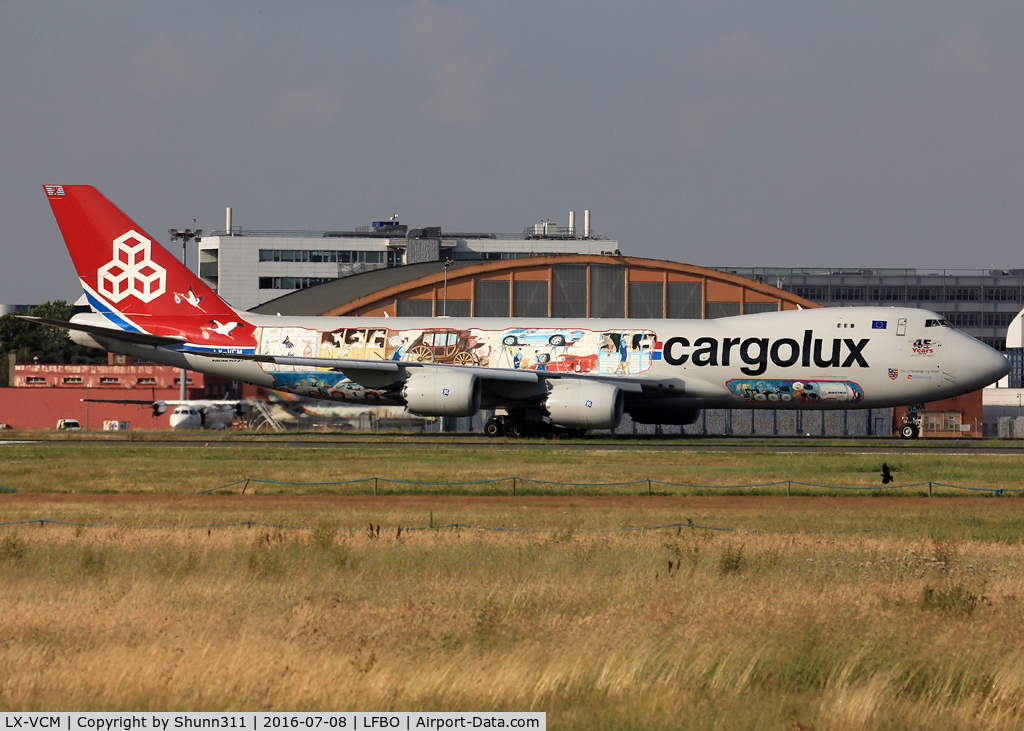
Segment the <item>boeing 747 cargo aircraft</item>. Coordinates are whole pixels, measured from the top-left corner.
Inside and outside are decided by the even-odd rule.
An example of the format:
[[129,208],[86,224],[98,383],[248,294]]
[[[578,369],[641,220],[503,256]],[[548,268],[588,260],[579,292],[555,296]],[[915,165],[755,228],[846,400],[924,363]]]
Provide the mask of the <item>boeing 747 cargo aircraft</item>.
[[[233,309],[91,185],[46,185],[46,194],[93,312],[75,315],[70,322],[39,321],[68,329],[75,342],[108,351],[310,397],[356,403],[404,405],[410,413],[427,416],[469,416],[484,408],[496,410],[485,431],[512,436],[556,430],[572,433],[617,427],[624,413],[641,423],[690,424],[704,408],[857,409],[919,404],[960,395],[987,386],[1009,372],[1011,364],[998,352],[952,327],[938,314],[918,309],[864,307],[773,312],[708,320],[299,317],[268,316]],[[916,425],[908,423],[902,436],[916,436]]]

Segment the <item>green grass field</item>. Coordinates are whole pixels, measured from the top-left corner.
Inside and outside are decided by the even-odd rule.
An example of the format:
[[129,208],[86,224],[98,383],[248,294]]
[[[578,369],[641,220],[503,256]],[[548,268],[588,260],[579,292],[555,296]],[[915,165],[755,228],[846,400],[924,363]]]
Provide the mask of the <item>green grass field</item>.
[[[752,452],[666,452],[641,446],[617,449],[567,449],[554,442],[541,449],[522,450],[504,449],[498,444],[483,442],[481,447],[451,446],[439,439],[437,443],[383,448],[368,442],[336,447],[310,442],[308,447],[291,448],[263,442],[257,445],[157,446],[139,442],[108,444],[85,442],[55,442],[0,445],[0,487],[26,492],[65,493],[186,494],[248,479],[294,483],[320,483],[379,478],[377,493],[511,495],[512,482],[474,486],[450,484],[516,477],[524,479],[516,488],[524,494],[563,494],[624,495],[648,493],[647,479],[654,481],[650,490],[666,494],[702,494],[702,490],[654,484],[658,481],[688,485],[723,486],[792,481],[822,485],[881,488],[881,465],[888,463],[897,484],[940,483],[990,490],[1021,490],[1024,486],[1021,476],[1024,456],[855,453],[808,453],[787,451],[784,440]],[[349,485],[249,484],[261,494],[372,494],[373,481]],[[781,494],[784,486],[746,490],[750,494]],[[793,489],[802,494],[826,494],[816,488],[796,485]],[[905,494],[927,494],[927,486],[917,486]],[[936,494],[970,494],[934,487]],[[435,483],[409,486],[389,480]],[[245,485],[233,485],[228,491],[240,492]]]
[[[0,495],[0,521],[37,521],[0,527],[0,710],[389,710],[540,710],[554,729],[1013,729],[1024,720],[1024,503],[1010,497],[844,496],[647,494],[645,486],[590,495],[571,489],[552,494],[476,495],[470,490],[389,487],[378,494],[329,486],[264,486],[195,496],[191,492],[249,476],[304,482],[384,475],[435,482],[505,476],[609,482],[647,477],[705,484],[736,484],[805,477],[807,482],[874,485],[883,458],[878,455],[567,450],[555,444],[531,452],[447,447],[313,449],[231,446],[164,448],[137,442],[109,446],[75,443],[0,446],[1,485],[22,491]],[[903,455],[886,458],[898,482],[933,481],[1016,488],[1017,457]],[[188,527],[252,521],[288,526]],[[452,523],[507,529],[428,528]]]

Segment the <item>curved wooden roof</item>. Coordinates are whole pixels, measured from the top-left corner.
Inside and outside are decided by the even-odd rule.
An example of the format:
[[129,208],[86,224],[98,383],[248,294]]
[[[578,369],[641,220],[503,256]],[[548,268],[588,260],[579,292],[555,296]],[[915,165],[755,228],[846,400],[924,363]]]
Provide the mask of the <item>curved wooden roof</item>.
[[[818,308],[819,304],[767,284],[717,270],[665,260],[611,255],[547,255],[488,261],[455,261],[448,267],[448,298],[472,297],[472,283],[478,280],[550,279],[550,266],[569,264],[610,265],[626,267],[627,281],[701,282],[704,302],[779,303],[779,309]],[[432,262],[369,272],[340,279],[283,296],[259,306],[254,311],[268,313],[342,316],[347,315],[395,315],[395,301],[399,299],[441,299],[445,278],[443,262]],[[542,275],[547,268],[548,278]]]

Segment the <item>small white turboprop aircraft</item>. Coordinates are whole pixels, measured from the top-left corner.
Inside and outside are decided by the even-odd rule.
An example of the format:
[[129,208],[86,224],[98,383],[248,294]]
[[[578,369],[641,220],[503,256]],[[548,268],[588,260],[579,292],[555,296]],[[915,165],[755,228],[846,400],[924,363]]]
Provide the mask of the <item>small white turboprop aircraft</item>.
[[[67,329],[78,344],[310,397],[356,403],[404,405],[413,415],[468,416],[483,408],[497,410],[485,428],[490,435],[615,428],[625,411],[640,423],[693,424],[702,408],[857,409],[919,404],[960,395],[985,387],[1009,372],[1011,364],[1000,353],[950,326],[940,315],[920,309],[862,307],[775,312],[707,320],[628,319],[594,320],[453,318],[279,317],[234,310],[92,186],[47,185],[45,191],[93,312],[75,315],[70,322],[28,318]],[[911,421],[900,432],[907,438],[918,435]]]
[[230,426],[235,416],[240,416],[245,410],[247,402],[235,400],[160,400],[122,399],[82,399],[82,401],[93,403],[111,403],[129,405],[151,406],[154,418],[166,413],[169,407],[173,407],[169,417],[169,425],[171,429],[223,429]]

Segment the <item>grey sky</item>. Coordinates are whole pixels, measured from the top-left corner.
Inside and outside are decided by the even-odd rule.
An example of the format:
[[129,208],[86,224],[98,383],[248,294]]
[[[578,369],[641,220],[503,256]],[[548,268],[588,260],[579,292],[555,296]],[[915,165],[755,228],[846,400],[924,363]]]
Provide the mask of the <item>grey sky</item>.
[[617,239],[629,254],[724,266],[1024,267],[1018,232],[1024,229],[1024,18],[1019,4],[992,2],[727,3],[503,2],[136,3],[25,2],[3,0],[0,11],[0,303],[34,302],[78,295],[76,277],[40,186],[45,183],[92,183],[164,244],[168,227],[222,228],[226,205],[245,229],[349,229],[397,212],[404,223],[464,230],[515,231],[546,218],[565,224],[569,210],[593,209],[595,231]]

